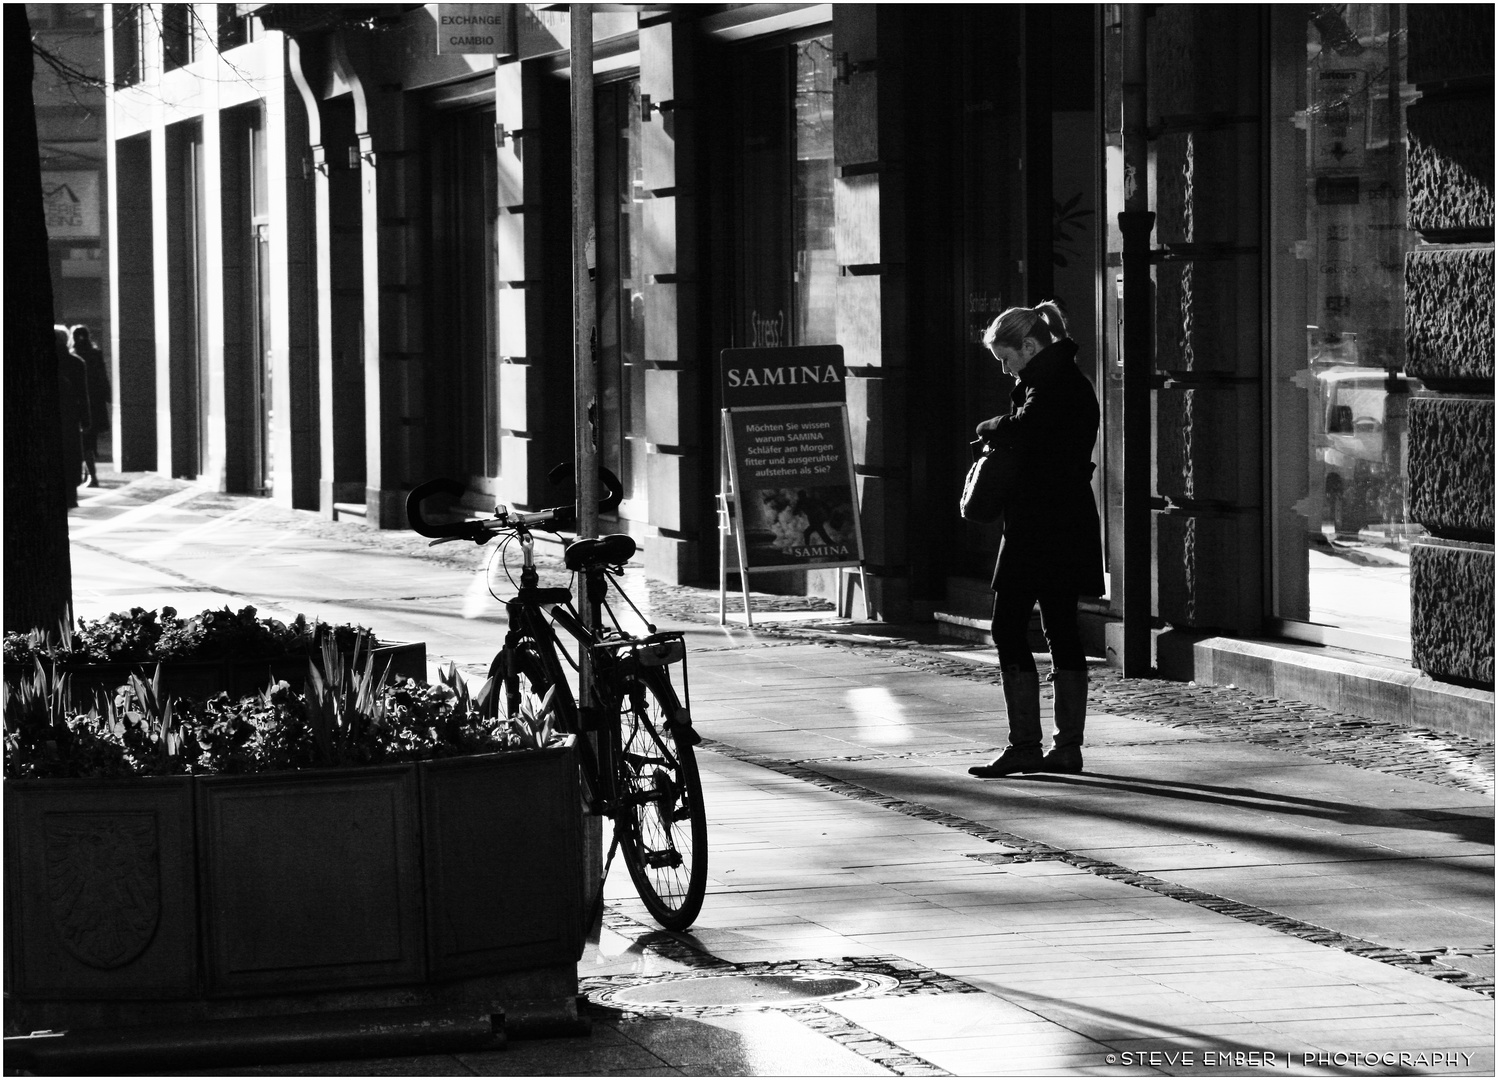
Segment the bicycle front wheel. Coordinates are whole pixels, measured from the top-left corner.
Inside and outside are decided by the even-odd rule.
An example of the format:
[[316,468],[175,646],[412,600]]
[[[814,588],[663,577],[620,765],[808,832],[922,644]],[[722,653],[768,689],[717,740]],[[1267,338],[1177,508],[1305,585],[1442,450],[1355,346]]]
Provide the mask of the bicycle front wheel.
[[707,857],[707,825],[698,770],[692,745],[674,734],[667,725],[678,705],[670,681],[659,671],[638,671],[626,677],[620,712],[620,745],[614,756],[620,851],[640,897],[655,920],[667,930],[684,931],[698,916],[706,891]]
[[528,634],[511,639],[492,662],[489,674],[497,685],[488,703],[492,709],[502,709],[507,718],[528,717],[538,720],[549,714],[555,730],[567,733],[577,733],[578,725],[573,700],[553,650]]

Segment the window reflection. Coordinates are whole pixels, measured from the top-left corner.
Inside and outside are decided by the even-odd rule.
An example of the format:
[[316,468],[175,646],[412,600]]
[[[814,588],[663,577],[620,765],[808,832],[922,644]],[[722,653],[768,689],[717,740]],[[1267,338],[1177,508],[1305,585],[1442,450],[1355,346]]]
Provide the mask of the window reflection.
[[838,274],[834,234],[833,90],[834,68],[830,34],[790,44],[745,50],[733,58],[734,93],[730,109],[733,153],[727,180],[732,227],[732,343],[739,347],[772,347],[836,343],[835,287]]
[[[626,498],[637,498],[636,476],[643,475],[646,446],[644,401],[645,359],[644,295],[648,279],[642,259],[645,202],[652,197],[645,185],[641,139],[641,93],[638,78],[602,85],[596,93],[598,192],[596,236],[598,315],[599,397],[602,431],[599,446],[602,463],[622,479]],[[636,504],[630,511],[639,515],[644,508]]]
[[[1403,257],[1417,242],[1406,226],[1404,107],[1411,96],[1405,80],[1402,10],[1398,5],[1352,4],[1281,11],[1276,18],[1295,19],[1292,10],[1310,11],[1298,27],[1284,25],[1278,39],[1287,50],[1297,39],[1303,47],[1298,77],[1288,55],[1276,71],[1300,80],[1298,109],[1276,121],[1294,125],[1302,142],[1294,162],[1303,195],[1280,199],[1277,215],[1303,215],[1303,225],[1283,224],[1305,238],[1293,246],[1303,295],[1289,297],[1277,320],[1304,315],[1305,333],[1301,355],[1277,357],[1279,369],[1303,396],[1303,404],[1284,400],[1281,414],[1305,416],[1306,439],[1300,464],[1282,454],[1279,469],[1305,469],[1304,478],[1280,477],[1281,490],[1305,493],[1294,507],[1307,536],[1304,568],[1280,567],[1279,616],[1386,639],[1388,652],[1408,651],[1408,549],[1424,529],[1409,520],[1407,422],[1409,397],[1422,389],[1418,381],[1404,377]],[[1281,529],[1294,529],[1293,521],[1281,518]]]
[[833,149],[833,86],[834,68],[830,35],[801,43],[797,49],[794,99],[793,250],[795,265],[793,273],[796,325],[793,343],[800,345],[836,343],[835,292],[837,269],[834,234]]

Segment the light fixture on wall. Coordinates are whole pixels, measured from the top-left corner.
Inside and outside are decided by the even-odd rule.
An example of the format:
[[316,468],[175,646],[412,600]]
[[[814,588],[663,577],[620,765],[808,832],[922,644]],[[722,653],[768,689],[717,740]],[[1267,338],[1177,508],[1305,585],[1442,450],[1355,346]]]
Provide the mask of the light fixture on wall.
[[496,148],[502,148],[507,139],[518,147],[518,141],[524,134],[523,129],[507,129],[503,123],[495,123],[495,142]]
[[663,113],[674,109],[674,103],[669,101],[657,103],[653,101],[650,95],[642,93],[640,99],[641,118],[642,122],[650,122],[652,112]]
[[850,62],[848,52],[839,52],[834,59],[836,81],[849,85],[853,74],[873,73],[877,69],[877,62],[873,59]]

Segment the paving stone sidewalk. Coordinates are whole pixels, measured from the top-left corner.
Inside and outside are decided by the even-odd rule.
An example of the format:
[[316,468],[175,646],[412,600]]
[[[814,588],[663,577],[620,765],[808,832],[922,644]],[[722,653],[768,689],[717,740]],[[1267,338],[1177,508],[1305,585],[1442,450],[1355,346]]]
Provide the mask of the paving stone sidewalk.
[[[1287,1050],[1354,1042],[1361,1032],[1385,1045],[1469,1046],[1474,1033],[1491,1032],[1492,943],[1459,940],[1431,948],[1390,947],[1223,895],[1034,831],[1022,804],[1103,809],[1114,785],[1122,797],[1156,799],[1159,811],[1213,812],[1213,801],[1278,800],[1264,820],[1313,837],[1362,832],[1360,793],[1400,790],[1367,803],[1373,815],[1410,819],[1426,785],[1447,790],[1464,829],[1491,811],[1493,747],[1223,688],[1127,678],[1099,664],[1093,670],[1093,708],[1119,733],[1116,761],[1147,762],[1147,743],[1188,747],[1221,765],[1293,753],[1309,763],[1295,771],[1312,783],[1348,783],[1335,804],[1262,787],[1246,796],[1207,787],[1172,804],[1165,789],[1144,792],[1134,776],[1091,777],[1075,789],[1041,780],[1011,787],[946,782],[987,748],[997,675],[989,650],[944,641],[927,629],[830,619],[830,606],[814,599],[755,595],[755,633],[696,634],[692,686],[707,742],[702,759],[714,819],[715,885],[697,931],[669,936],[642,925],[626,880],[611,879],[604,952],[582,973],[593,990],[697,970],[778,970],[785,964],[838,962],[869,973],[916,972],[908,995],[816,1006],[771,1017],[745,1014],[664,1020],[594,1005],[604,1047],[622,1051],[603,1068],[562,1046],[516,1049],[481,1061],[406,1063],[408,1069],[516,1074],[723,1071],[707,1060],[719,1040],[756,1038],[775,1052],[733,1059],[744,1072],[775,1071],[797,1053],[820,1054],[803,1036],[812,1031],[846,1055],[809,1057],[804,1073],[936,1073],[1128,1071],[1102,1053],[1202,1045],[1250,1046],[1250,1036],[1281,1033]],[[376,551],[472,572],[490,553],[463,543],[431,548],[413,534],[380,532],[155,480],[129,486],[122,499],[181,498],[182,509],[227,521],[232,514],[347,550]],[[752,717],[833,705],[867,687],[930,701],[909,729],[927,741],[912,749],[836,749],[828,731],[794,721],[782,738]],[[628,578],[654,618],[716,627],[718,592],[646,581]],[[545,581],[566,582],[559,560],[542,548]],[[746,685],[764,697],[753,715],[738,706]],[[980,1047],[1021,1047],[1034,1046],[995,1058]],[[930,863],[905,869],[911,850]],[[1306,1072],[1378,1072],[1333,1066]],[[1458,818],[1432,823],[1433,836]]]
[[[1494,794],[1495,744],[1335,711],[1304,702],[1263,698],[1239,689],[1157,679],[1124,678],[1119,670],[1096,661],[1090,665],[1091,697],[1097,708],[1172,726],[1187,727],[1364,769],[1372,769],[1474,792]],[[764,638],[785,641],[815,641],[884,659],[913,669],[998,685],[991,649],[943,640],[932,626],[903,626],[830,619],[811,628],[801,621],[777,621],[777,616],[831,615],[834,605],[820,598],[752,592],[757,634]],[[432,545],[412,532],[368,529],[356,523],[328,521],[316,515],[260,504],[256,516],[306,536],[349,542],[468,571],[484,565],[494,550],[466,543]],[[644,579],[651,610],[660,617],[716,626],[720,602],[717,590]],[[222,516],[244,508],[244,497],[205,491],[182,503],[183,509]],[[143,501],[184,490],[185,483],[144,476],[130,482],[132,499]],[[558,557],[543,545],[536,552],[544,584],[566,584],[569,578]],[[729,596],[730,610],[742,601],[742,592]],[[1043,673],[1048,661],[1038,656]]]

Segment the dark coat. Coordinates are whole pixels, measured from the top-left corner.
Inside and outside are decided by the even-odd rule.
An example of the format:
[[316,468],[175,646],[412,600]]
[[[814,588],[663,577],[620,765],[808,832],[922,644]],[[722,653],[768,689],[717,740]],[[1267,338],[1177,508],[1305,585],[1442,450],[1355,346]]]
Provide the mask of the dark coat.
[[1025,494],[1004,507],[1003,534],[991,586],[998,592],[1014,588],[1100,596],[1104,591],[1100,521],[1091,487],[1092,455],[1101,417],[1095,391],[1076,365],[1077,344],[1068,337],[1043,349],[1021,370],[1011,394],[1011,412],[979,424],[978,435],[994,445],[1015,450],[1027,480]]
[[101,350],[91,344],[76,347],[74,354],[84,361],[90,408],[90,420],[88,427],[94,433],[108,431],[111,423],[110,416],[111,391],[108,371]]

